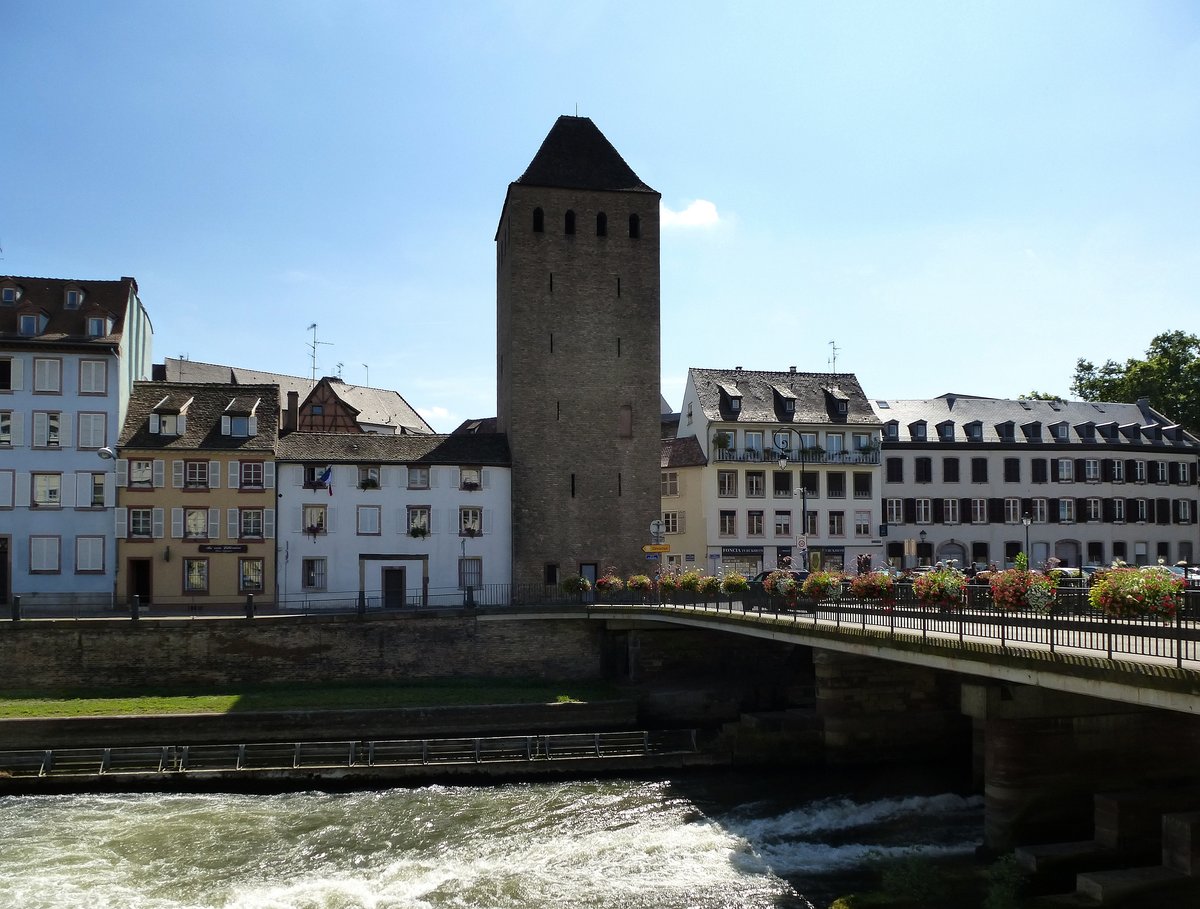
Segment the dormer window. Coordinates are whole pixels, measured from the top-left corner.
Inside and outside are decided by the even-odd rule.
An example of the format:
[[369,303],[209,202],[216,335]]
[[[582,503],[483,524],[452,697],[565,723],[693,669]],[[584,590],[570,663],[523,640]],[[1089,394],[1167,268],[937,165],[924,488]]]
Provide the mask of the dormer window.
[[954,432],[955,424],[952,422],[943,422],[937,426],[940,441],[947,442],[952,442],[954,439]]
[[1064,421],[1053,425],[1052,432],[1056,440],[1063,441],[1067,441],[1069,437],[1069,427]]
[[1095,440],[1095,424],[1089,422],[1080,425],[1076,427],[1077,432],[1081,440],[1090,442]]
[[924,421],[919,421],[909,425],[910,437],[916,441],[924,441],[926,438],[926,425]]
[[227,434],[234,437],[247,437],[251,435],[250,428],[250,424],[251,418],[248,416],[234,415],[229,417],[229,431]]
[[1003,423],[996,424],[995,428],[998,436],[1001,442],[1009,443],[1013,442],[1015,437],[1014,424],[1011,420]]
[[67,309],[78,309],[82,303],[83,299],[83,295],[82,291],[75,289],[68,289],[66,293],[65,305]]
[[1042,442],[1042,427],[1040,421],[1032,421],[1021,425],[1022,430],[1026,437],[1027,441],[1032,442]]
[[848,402],[844,400],[838,400],[836,403],[836,412],[840,415],[846,415],[848,412]]
[[149,426],[150,433],[166,436],[178,436],[184,433],[186,417],[174,412],[169,413],[152,413],[150,417]]
[[18,330],[20,335],[30,337],[35,336],[39,334],[39,319],[37,315],[31,314],[22,314],[19,318],[19,325]]
[[109,333],[108,328],[107,319],[100,317],[89,317],[87,321],[87,333],[89,337],[104,337]]
[[889,421],[884,428],[885,438],[889,441],[897,441],[899,437],[897,421]]
[[742,400],[741,396],[730,396],[730,408],[735,412],[740,412]]
[[789,398],[784,400],[784,412],[790,414],[794,414],[795,410],[795,399]]
[[968,424],[964,427],[967,437],[971,441],[982,441],[982,423],[975,421]]
[[5,287],[0,290],[0,300],[3,304],[10,305],[16,303],[19,297],[19,293],[15,287]]

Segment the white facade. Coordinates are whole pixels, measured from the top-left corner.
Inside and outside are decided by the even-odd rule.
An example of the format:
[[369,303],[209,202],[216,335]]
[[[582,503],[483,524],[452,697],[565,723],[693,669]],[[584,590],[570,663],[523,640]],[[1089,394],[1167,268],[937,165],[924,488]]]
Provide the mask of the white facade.
[[1195,562],[1200,556],[1197,534],[1197,440],[1143,401],[1135,404],[990,399],[947,394],[933,400],[879,400],[873,404],[884,426],[884,517],[888,530],[887,554],[893,563],[905,567],[939,561],[1011,567],[1018,552],[1029,552],[1031,567],[1041,567],[1052,557],[1071,567],[1122,560],[1132,564]]
[[[860,556],[869,556],[876,565],[882,560],[879,447],[880,425],[853,376],[734,370],[689,370],[677,437],[696,436],[707,462],[699,479],[700,506],[706,544],[702,565],[710,575],[735,570],[749,575],[775,567],[788,555],[798,567],[805,561],[801,544],[805,544],[810,565],[852,570]],[[673,505],[664,495],[664,515]]]
[[[362,600],[368,608],[461,605],[470,599],[479,604],[507,602],[511,577],[510,472],[506,466],[477,466],[429,463],[324,463],[307,459],[303,462],[278,461],[278,595],[281,602],[343,605]],[[330,483],[320,483],[326,467],[330,469]]]
[[116,444],[133,381],[150,372],[152,330],[131,278],[107,282],[67,282],[59,279],[0,279],[16,299],[0,305],[0,317],[17,319],[18,332],[3,332],[0,349],[0,603],[19,595],[25,608],[46,604],[103,605],[111,602],[117,569],[113,511],[115,504],[114,461],[99,458],[99,450]]

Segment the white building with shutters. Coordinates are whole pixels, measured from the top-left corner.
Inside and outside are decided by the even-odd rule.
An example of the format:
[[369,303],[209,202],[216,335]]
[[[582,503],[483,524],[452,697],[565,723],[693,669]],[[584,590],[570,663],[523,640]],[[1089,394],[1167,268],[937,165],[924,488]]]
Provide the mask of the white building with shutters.
[[136,595],[142,604],[201,607],[206,603],[243,602],[249,594],[261,602],[274,601],[277,502],[275,452],[278,424],[278,387],[274,385],[231,385],[139,382],[134,387],[121,437],[116,472],[118,500],[113,527],[118,545],[119,567],[117,589],[122,603]]
[[0,276],[0,605],[19,595],[25,608],[36,609],[38,605],[111,605],[117,568],[113,522],[115,498],[113,464],[97,454],[116,442],[134,380],[149,376],[152,368],[152,328],[132,277],[107,282]]
[[368,609],[508,602],[511,577],[510,466],[506,436],[500,434],[410,435],[292,432],[280,438],[277,451],[278,499],[278,595],[282,601],[342,608],[360,603]]

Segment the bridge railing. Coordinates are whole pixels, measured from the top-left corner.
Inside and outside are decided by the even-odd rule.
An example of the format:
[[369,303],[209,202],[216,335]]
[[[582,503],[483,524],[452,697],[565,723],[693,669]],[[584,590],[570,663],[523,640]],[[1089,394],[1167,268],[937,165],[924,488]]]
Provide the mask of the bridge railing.
[[1010,610],[996,607],[990,596],[966,594],[957,606],[928,607],[901,588],[890,603],[854,599],[843,591],[829,599],[816,602],[758,595],[736,600],[704,601],[698,598],[678,597],[664,607],[776,619],[815,626],[882,631],[890,637],[919,637],[923,640],[997,642],[1002,648],[1027,646],[1101,654],[1110,659],[1128,658],[1170,661],[1181,668],[1184,662],[1200,662],[1200,590],[1187,590],[1182,607],[1172,616],[1114,617],[1089,607],[1085,591],[1060,590],[1055,604],[1046,610]]

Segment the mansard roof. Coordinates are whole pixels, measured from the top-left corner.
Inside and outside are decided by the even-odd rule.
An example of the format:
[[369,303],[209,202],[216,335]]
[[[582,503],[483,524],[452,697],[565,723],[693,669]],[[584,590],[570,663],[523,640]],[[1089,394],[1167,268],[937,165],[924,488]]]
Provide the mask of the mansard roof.
[[656,192],[638,177],[589,117],[560,116],[544,140],[533,160],[516,183],[523,185],[601,191]]
[[391,463],[464,464],[508,467],[511,461],[506,435],[497,433],[472,434],[381,435],[377,434],[293,432],[283,437],[277,446],[277,460],[329,463]]
[[[11,303],[0,303],[0,335],[6,343],[83,343],[111,347],[119,341],[123,331],[129,301],[137,296],[137,281],[131,277],[123,277],[118,280],[87,280],[10,276],[0,276],[0,288],[13,288],[18,298]],[[46,317],[46,324],[36,336],[19,335],[19,314],[35,312]],[[90,338],[87,329],[89,317],[102,317],[112,320],[112,330],[104,336]],[[76,308],[67,308],[65,295],[69,289],[82,292],[82,303]]]
[[[694,388],[701,407],[709,421],[749,423],[841,424],[878,426],[879,421],[854,374],[846,374],[757,371],[738,369],[708,369],[694,368],[689,370],[689,381]],[[837,413],[836,402],[847,404],[845,415]],[[734,398],[740,399],[736,408],[731,405]],[[793,401],[791,412],[786,409],[788,401]]]
[[[882,423],[897,422],[897,435],[884,437],[887,443],[919,442],[936,444],[942,440],[935,437],[919,438],[911,434],[911,427],[923,423],[933,426],[951,423],[954,431],[951,437],[954,442],[970,442],[1043,445],[1082,444],[1093,446],[1149,445],[1166,448],[1200,448],[1200,438],[1177,429],[1172,421],[1152,408],[1145,398],[1135,404],[1054,400],[1004,399],[949,393],[932,399],[916,400],[874,399],[871,404]],[[982,425],[982,438],[969,439],[966,427],[977,422]],[[1052,427],[1065,425],[1069,428],[1065,440],[1055,437]],[[1014,427],[1012,438],[1004,439],[999,428],[1008,425]]]
[[[158,449],[166,451],[236,451],[273,452],[278,434],[278,387],[272,384],[256,385],[177,383],[157,381],[134,382],[124,425],[117,445],[123,449]],[[180,413],[185,415],[185,432],[180,435],[164,435],[150,430],[150,416],[155,413]],[[222,416],[253,416],[256,422],[255,433],[244,438],[222,434]]]

